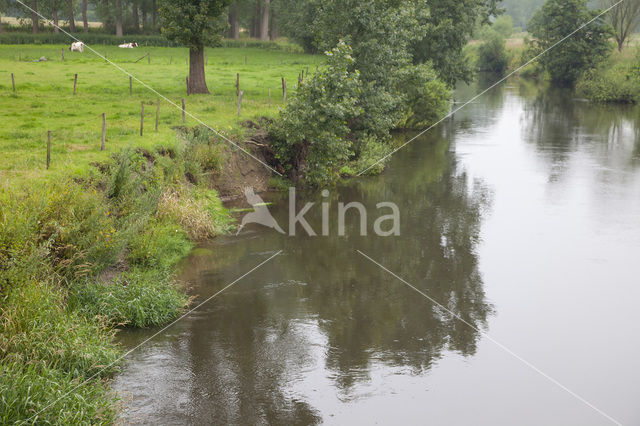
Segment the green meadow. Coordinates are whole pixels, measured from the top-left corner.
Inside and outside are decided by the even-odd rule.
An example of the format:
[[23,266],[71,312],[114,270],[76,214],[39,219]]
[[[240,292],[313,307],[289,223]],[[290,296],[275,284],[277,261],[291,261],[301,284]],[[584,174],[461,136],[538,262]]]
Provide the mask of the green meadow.
[[[207,50],[206,74],[210,95],[187,95],[186,86],[188,49],[184,48],[142,47],[135,49],[121,49],[114,46],[96,46],[95,50],[122,69],[116,67],[86,48],[83,53],[69,51],[66,45],[0,45],[0,179],[5,183],[37,178],[47,179],[86,173],[90,163],[102,161],[126,147],[148,148],[176,140],[175,126],[182,126],[181,99],[185,99],[187,111],[231,139],[241,141],[244,134],[243,121],[264,116],[274,116],[283,104],[282,78],[286,78],[289,97],[295,90],[301,71],[313,73],[322,57],[292,52],[254,48],[216,48]],[[51,168],[46,172],[46,143],[48,130],[52,132]],[[242,113],[239,118],[236,91],[236,76],[240,73],[240,88],[243,92]],[[102,112],[107,116],[106,150],[101,153]],[[144,132],[140,137],[141,103],[145,105]],[[139,79],[176,105],[171,104],[134,79]],[[158,99],[160,103],[158,132],[154,131]],[[186,127],[200,124],[187,114]],[[122,70],[134,75],[133,87],[130,95],[129,78]],[[74,74],[78,74],[77,93],[73,94]],[[11,73],[15,79],[15,93],[12,88]],[[43,55],[47,62],[37,62]],[[271,107],[267,101],[271,90]],[[65,49],[63,62],[60,49]]]

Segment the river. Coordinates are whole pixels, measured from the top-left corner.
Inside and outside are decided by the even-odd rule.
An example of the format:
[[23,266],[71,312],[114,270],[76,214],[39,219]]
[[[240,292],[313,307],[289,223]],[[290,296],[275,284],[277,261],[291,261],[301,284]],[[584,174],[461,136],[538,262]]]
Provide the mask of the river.
[[[291,424],[577,425],[640,424],[640,129],[638,108],[594,105],[577,99],[569,92],[546,89],[518,80],[494,89],[394,155],[383,175],[350,180],[323,197],[319,190],[297,194],[298,211],[307,200],[317,203],[305,217],[318,234],[322,226],[321,201],[329,202],[329,236],[308,236],[300,227],[295,237],[256,225],[247,226],[238,236],[225,236],[195,250],[182,264],[180,278],[201,302],[282,249],[282,253],[242,279],[130,355],[112,385],[122,398],[122,421],[128,424]],[[375,236],[372,231],[379,202],[396,202],[400,211],[400,236]],[[347,215],[345,236],[337,235],[337,202],[361,201],[367,208],[369,236],[360,236],[357,214]],[[289,208],[287,193],[270,196],[272,216],[286,229]],[[157,330],[123,331],[119,338],[125,347],[133,347]],[[476,86],[458,88],[456,100],[469,99],[482,88]],[[401,278],[396,278],[361,254],[365,254]]]

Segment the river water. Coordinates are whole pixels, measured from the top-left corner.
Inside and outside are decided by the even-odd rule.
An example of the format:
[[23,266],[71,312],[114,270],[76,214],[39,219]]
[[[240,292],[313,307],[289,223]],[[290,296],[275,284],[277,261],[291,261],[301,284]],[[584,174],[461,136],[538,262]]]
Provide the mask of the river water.
[[[299,226],[295,238],[258,225],[250,225],[237,236],[222,237],[196,250],[183,264],[180,278],[201,301],[214,294],[280,250],[280,254],[130,355],[113,385],[123,399],[122,421],[129,424],[289,424],[579,425],[640,424],[640,138],[638,108],[596,105],[575,99],[570,92],[546,90],[518,81],[496,88],[396,154],[382,175],[349,181],[323,198],[319,190],[298,194],[297,203],[317,202],[305,217],[318,234],[322,228],[321,201],[329,202],[329,235],[310,237]],[[373,236],[373,221],[389,211],[376,210],[377,202],[396,202],[400,211],[400,236]],[[353,210],[347,216],[345,237],[337,233],[337,202],[361,201],[367,208],[368,236],[360,236],[360,222]],[[288,223],[288,195],[272,195],[270,211],[285,230]],[[158,330],[120,333],[124,347],[132,347]],[[459,88],[456,100],[470,99],[481,87]],[[400,280],[355,251],[359,250],[407,282]]]

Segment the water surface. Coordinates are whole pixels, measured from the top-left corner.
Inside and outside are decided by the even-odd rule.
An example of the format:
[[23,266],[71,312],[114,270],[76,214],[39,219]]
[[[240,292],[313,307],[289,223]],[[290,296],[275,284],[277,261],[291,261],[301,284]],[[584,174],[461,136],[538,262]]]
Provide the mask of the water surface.
[[[283,253],[132,354],[113,385],[123,398],[124,423],[171,424],[281,424],[604,425],[612,422],[493,343],[479,329],[622,424],[640,424],[640,293],[638,263],[640,252],[640,144],[637,108],[596,106],[573,98],[571,94],[517,82],[495,89],[395,155],[383,175],[359,179],[330,190],[330,236],[309,237],[300,228],[295,238],[252,224],[239,235],[220,238],[196,251],[184,263],[181,278],[202,301],[281,249]],[[372,234],[377,202],[394,201],[401,210],[401,236],[379,237]],[[348,215],[346,236],[337,236],[337,202],[361,201],[368,207],[368,237],[360,236],[357,215]],[[471,324],[464,324],[356,252],[361,250]],[[283,228],[287,226],[288,200],[285,194],[273,196],[272,212]],[[120,333],[124,345],[133,346],[155,330]],[[322,227],[322,209],[317,205],[306,217],[318,234]],[[326,201],[318,191],[299,194],[298,203]],[[470,99],[480,88],[466,87],[455,93],[458,100]]]

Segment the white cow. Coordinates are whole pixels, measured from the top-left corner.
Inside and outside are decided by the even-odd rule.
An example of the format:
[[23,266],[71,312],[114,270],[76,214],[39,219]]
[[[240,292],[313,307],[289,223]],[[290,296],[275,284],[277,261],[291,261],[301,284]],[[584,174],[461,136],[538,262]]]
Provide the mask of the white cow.
[[117,47],[122,48],[134,48],[138,47],[138,44],[134,42],[135,43],[127,43],[121,44]]
[[73,42],[68,50],[73,51],[83,52],[84,50],[84,43],[82,42]]

